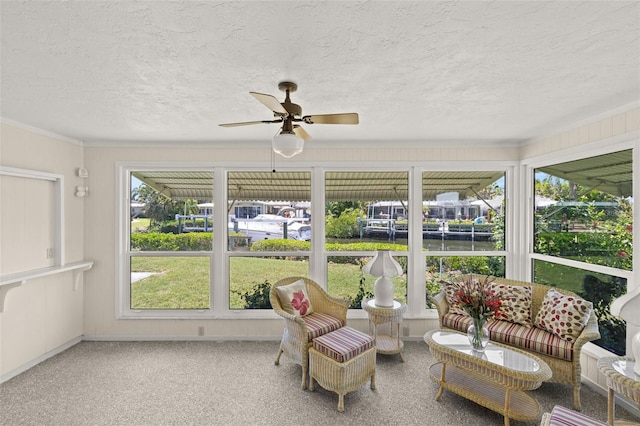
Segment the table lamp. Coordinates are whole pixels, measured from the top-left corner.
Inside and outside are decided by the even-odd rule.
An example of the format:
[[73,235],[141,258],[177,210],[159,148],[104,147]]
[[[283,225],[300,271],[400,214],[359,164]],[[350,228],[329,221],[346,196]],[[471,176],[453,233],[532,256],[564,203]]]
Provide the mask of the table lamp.
[[393,307],[394,288],[391,279],[402,274],[402,268],[398,262],[392,257],[389,251],[385,250],[377,251],[375,256],[363,268],[364,273],[378,278],[374,285],[374,302],[376,306],[387,307]]

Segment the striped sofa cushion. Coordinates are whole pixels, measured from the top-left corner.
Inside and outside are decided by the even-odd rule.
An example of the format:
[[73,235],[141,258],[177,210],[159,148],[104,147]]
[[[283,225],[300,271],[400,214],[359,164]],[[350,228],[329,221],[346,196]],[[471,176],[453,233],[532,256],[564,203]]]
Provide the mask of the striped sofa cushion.
[[[504,343],[514,347],[568,361],[572,361],[574,356],[573,343],[562,339],[551,333],[535,327],[528,327],[505,321],[490,321],[486,324],[490,334],[490,339],[495,342]],[[465,332],[471,323],[471,319],[468,315],[450,314],[445,314],[442,319],[443,326],[452,329]]]
[[331,315],[319,312],[314,312],[301,318],[305,323],[307,328],[308,340],[310,342],[315,338],[331,332],[340,328],[344,325],[341,320],[332,316]]
[[583,414],[564,407],[559,405],[555,405],[551,413],[545,413],[541,422],[541,425],[546,426],[606,426],[605,424]]
[[313,344],[314,349],[327,356],[341,363],[345,362],[374,347],[374,338],[371,336],[349,327],[342,327],[342,328],[314,339]]

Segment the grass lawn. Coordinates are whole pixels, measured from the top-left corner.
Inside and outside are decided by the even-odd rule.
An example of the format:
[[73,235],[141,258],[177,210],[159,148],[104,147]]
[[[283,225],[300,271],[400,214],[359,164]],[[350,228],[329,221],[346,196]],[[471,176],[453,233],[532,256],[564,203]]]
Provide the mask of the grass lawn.
[[131,268],[132,272],[153,272],[158,273],[131,284],[131,309],[208,309],[210,305],[209,296],[209,257],[177,257],[173,258],[161,257],[133,257]]
[[[156,272],[156,274],[132,284],[131,289],[132,309],[208,309],[210,305],[209,296],[209,257],[133,257],[132,262],[132,272]],[[272,284],[287,276],[308,276],[308,262],[304,261],[243,257],[234,257],[230,263],[230,287],[229,300],[231,309],[244,309],[244,302],[238,293],[251,292],[253,287],[266,281]],[[358,265],[348,264],[329,264],[329,291],[333,296],[354,298],[357,294],[361,273]],[[406,286],[405,277],[393,278],[395,286],[396,299],[405,301]],[[372,292],[375,278],[367,275],[365,279],[365,291]]]

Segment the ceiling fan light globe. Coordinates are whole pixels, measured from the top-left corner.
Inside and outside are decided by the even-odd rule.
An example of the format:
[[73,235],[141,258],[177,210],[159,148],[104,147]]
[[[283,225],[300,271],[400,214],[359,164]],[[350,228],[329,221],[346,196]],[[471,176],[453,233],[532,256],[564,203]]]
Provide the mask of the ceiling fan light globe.
[[302,152],[304,144],[304,140],[292,132],[282,132],[275,135],[272,141],[272,147],[273,151],[282,156],[286,158],[290,158]]

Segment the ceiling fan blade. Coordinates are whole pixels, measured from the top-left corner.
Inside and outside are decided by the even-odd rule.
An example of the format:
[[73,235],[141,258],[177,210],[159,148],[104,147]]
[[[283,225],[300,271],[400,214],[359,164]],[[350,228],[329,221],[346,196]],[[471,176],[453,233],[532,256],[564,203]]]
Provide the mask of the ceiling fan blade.
[[275,113],[283,115],[288,115],[288,111],[282,106],[278,99],[271,95],[254,92],[249,93]]
[[293,128],[294,133],[305,141],[307,141],[311,139],[311,136],[301,127],[297,125],[294,125]]
[[226,127],[234,127],[259,124],[268,123],[266,124],[273,123],[278,123],[283,121],[281,120],[263,120],[261,121],[251,121],[245,122],[227,123],[219,124],[219,126]]
[[357,113],[343,113],[339,114],[335,114],[313,115],[306,116],[301,119],[306,123],[311,124],[350,124],[354,125],[359,123],[359,118]]

